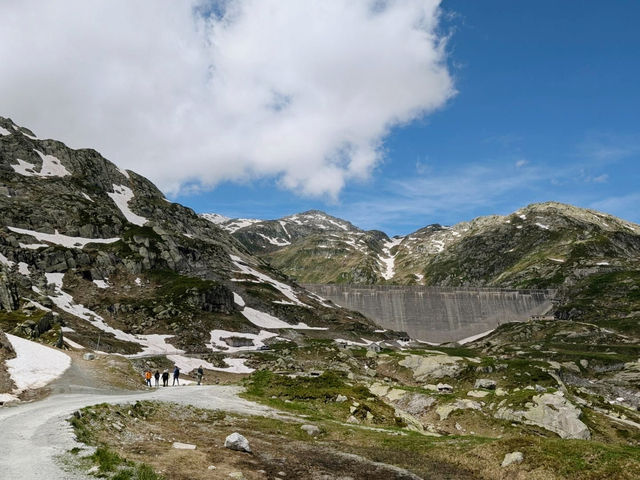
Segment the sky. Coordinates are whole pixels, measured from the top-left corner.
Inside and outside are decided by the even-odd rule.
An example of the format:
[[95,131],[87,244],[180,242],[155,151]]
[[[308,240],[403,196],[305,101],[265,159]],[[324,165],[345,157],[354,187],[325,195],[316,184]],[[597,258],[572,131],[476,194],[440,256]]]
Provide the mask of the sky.
[[453,0],[218,0],[68,1],[61,3],[26,1],[0,3],[0,114],[32,129],[41,138],[57,138],[74,148],[93,147],[120,166],[136,171],[153,180],[169,198],[201,212],[216,212],[230,217],[275,218],[317,208],[367,229],[378,228],[391,235],[409,233],[431,223],[450,224],[488,214],[507,214],[533,202],[558,201],[604,211],[640,223],[640,32],[640,1],[540,0],[533,2]]

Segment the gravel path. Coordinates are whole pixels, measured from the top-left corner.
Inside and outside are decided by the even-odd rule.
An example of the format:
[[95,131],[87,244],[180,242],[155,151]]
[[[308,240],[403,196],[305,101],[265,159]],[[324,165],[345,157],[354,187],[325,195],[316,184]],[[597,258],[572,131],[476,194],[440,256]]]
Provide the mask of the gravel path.
[[63,391],[76,391],[80,393],[57,393],[41,401],[0,409],[0,478],[29,480],[33,479],[84,480],[92,478],[82,474],[64,472],[56,462],[56,457],[77,446],[71,427],[65,420],[76,410],[83,407],[100,403],[119,403],[134,402],[138,400],[160,400],[192,405],[197,407],[228,411],[239,414],[278,417],[278,412],[261,405],[244,400],[238,397],[241,388],[232,386],[188,386],[161,388],[148,391],[115,394],[91,388],[85,385],[76,387],[67,384]]

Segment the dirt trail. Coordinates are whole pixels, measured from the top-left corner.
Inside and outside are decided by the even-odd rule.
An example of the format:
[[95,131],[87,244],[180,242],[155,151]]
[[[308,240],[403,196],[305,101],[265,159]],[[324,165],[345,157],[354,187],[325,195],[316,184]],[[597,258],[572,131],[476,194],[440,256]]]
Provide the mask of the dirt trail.
[[238,398],[241,387],[227,386],[188,386],[161,388],[148,391],[117,393],[93,386],[90,377],[74,364],[62,378],[52,386],[53,395],[40,401],[0,409],[0,428],[2,441],[0,441],[0,477],[8,479],[35,479],[86,480],[92,478],[82,474],[64,472],[57,463],[56,457],[77,446],[70,426],[65,420],[77,409],[100,403],[123,403],[141,400],[160,400],[192,405],[197,407],[220,410],[246,415],[279,416],[275,410]]

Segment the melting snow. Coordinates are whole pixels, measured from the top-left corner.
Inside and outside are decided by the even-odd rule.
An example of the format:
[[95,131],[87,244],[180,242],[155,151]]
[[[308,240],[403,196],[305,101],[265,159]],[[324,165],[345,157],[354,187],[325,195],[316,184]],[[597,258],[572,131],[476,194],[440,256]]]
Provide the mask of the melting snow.
[[233,292],[234,301],[238,306],[243,307],[245,306],[245,302],[241,296],[235,292]]
[[270,244],[278,246],[286,246],[291,244],[291,242],[283,239],[276,239],[272,238],[260,233],[257,234],[262,237],[270,243]]
[[135,283],[137,286],[141,286],[142,285],[142,281],[139,277],[135,279]]
[[1,253],[0,254],[0,263],[1,263],[11,268],[15,263],[15,262],[8,260],[8,258]]
[[534,224],[540,228],[547,230],[551,229],[550,228],[549,226],[539,223]]
[[10,376],[17,388],[12,394],[18,394],[24,390],[41,388],[62,375],[71,364],[71,358],[60,351],[10,334],[6,334],[16,353],[16,357],[5,362]]
[[284,296],[288,298],[297,305],[306,307],[306,305],[297,298],[290,286],[276,280],[242,263],[242,259],[234,255],[229,255],[234,264],[239,268],[242,273],[254,276],[263,282],[269,283],[281,292]]
[[82,193],[83,197],[89,201],[92,202],[94,202],[92,198],[87,194],[83,192]]
[[296,329],[319,330],[327,330],[327,328],[319,327],[311,327],[306,324],[301,322],[295,325],[289,324],[267,313],[263,312],[247,307],[245,307],[242,312],[243,316],[252,323],[260,328],[271,329]]
[[395,255],[391,255],[391,249],[401,243],[404,238],[400,237],[399,238],[395,238],[385,242],[383,246],[383,253],[387,256],[384,258],[380,258],[380,262],[381,261],[386,269],[381,273],[383,278],[387,280],[391,279],[395,274]]
[[42,166],[39,173],[35,171],[35,165],[20,159],[16,159],[19,163],[16,165],[11,165],[15,172],[24,176],[51,177],[62,177],[72,175],[57,158],[51,155],[46,155],[37,150],[34,150],[40,157],[42,161]]
[[560,259],[556,258],[548,257],[549,260],[560,263],[565,263],[565,260],[564,259]]
[[117,185],[113,184],[114,193],[106,193],[114,202],[126,219],[131,223],[142,227],[149,220],[132,212],[129,207],[129,203],[134,197],[133,191],[129,188],[123,185]]
[[458,344],[463,345],[467,343],[469,343],[484,337],[488,335],[494,331],[496,329],[492,329],[487,331],[465,338],[457,341]]
[[606,266],[610,265],[609,262],[599,262],[595,265],[600,266]]
[[104,280],[93,280],[93,282],[98,288],[102,289],[106,289],[110,287],[110,285]]
[[45,244],[29,244],[19,243],[20,248],[26,249],[37,250],[37,249],[49,247],[49,245]]
[[0,126],[0,135],[3,136],[10,135],[11,133],[10,131]]
[[30,272],[28,264],[24,262],[19,262],[18,267],[18,269],[19,273],[25,276],[29,276],[30,274]]
[[81,350],[86,349],[83,346],[73,341],[66,337],[63,337],[63,341],[68,345],[73,348]]
[[[212,330],[210,336],[210,343],[206,345],[213,350],[218,351],[222,350],[228,352],[251,351],[257,350],[264,345],[264,341],[270,338],[277,337],[277,333],[270,332],[266,330],[262,330],[257,334],[244,333],[221,330]],[[253,343],[253,345],[235,347],[229,346],[222,338],[236,337],[250,339]]]
[[[8,229],[16,233],[32,236],[38,240],[47,242],[63,246],[67,248],[84,248],[85,245],[91,243],[96,243],[105,244],[117,242],[120,238],[100,239],[92,239],[80,237],[73,237],[59,234],[57,230],[52,234],[43,233],[9,226]],[[37,249],[47,245],[41,245],[32,244],[30,245],[20,244],[21,248]]]

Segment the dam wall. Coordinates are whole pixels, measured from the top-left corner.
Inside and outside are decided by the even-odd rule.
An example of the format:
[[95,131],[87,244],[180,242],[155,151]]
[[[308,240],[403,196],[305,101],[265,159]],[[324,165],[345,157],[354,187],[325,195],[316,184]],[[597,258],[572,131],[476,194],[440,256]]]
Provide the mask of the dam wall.
[[329,285],[307,284],[305,288],[347,309],[358,311],[385,329],[407,332],[411,338],[436,343],[458,341],[493,329],[503,323],[518,321],[525,321],[536,315],[543,315],[551,310],[555,290],[523,290],[483,288],[370,285]]

